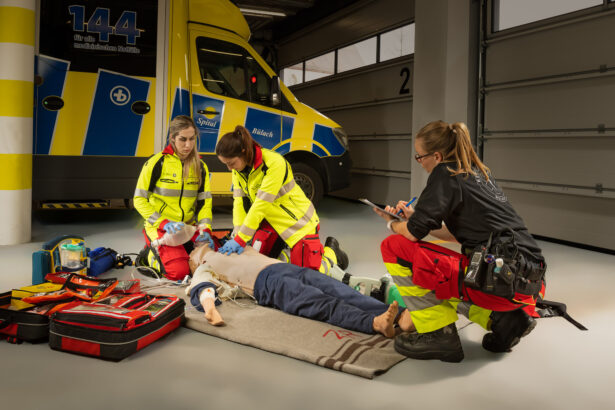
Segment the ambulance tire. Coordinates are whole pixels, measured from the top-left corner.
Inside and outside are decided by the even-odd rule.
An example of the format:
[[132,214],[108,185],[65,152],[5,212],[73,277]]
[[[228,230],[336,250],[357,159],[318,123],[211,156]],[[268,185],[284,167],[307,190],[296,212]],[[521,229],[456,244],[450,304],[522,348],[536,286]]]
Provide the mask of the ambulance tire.
[[304,163],[299,162],[291,164],[295,181],[303,190],[306,195],[316,207],[317,207],[324,194],[324,185],[322,179],[315,169]]

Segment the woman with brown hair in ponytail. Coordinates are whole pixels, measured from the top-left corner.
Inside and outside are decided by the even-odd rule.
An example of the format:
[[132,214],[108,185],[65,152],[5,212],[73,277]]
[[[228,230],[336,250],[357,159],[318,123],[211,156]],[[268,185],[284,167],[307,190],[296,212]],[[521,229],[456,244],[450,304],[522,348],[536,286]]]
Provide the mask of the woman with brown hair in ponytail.
[[234,199],[233,213],[234,237],[225,244],[219,251],[227,254],[236,253],[240,254],[249,241],[262,254],[277,258],[285,244],[291,249],[290,262],[298,266],[311,268],[327,274],[336,263],[344,270],[348,264],[348,258],[334,238],[328,238],[323,248],[318,235],[319,227],[319,219],[314,206],[295,182],[290,164],[278,153],[261,147],[252,137],[249,131],[242,126],[237,126],[233,132],[227,133],[221,137],[216,146],[216,155],[232,172],[233,195]]
[[[146,244],[141,260],[147,259],[147,264],[171,280],[181,280],[190,273],[188,261],[194,242],[206,242],[214,249],[214,242],[211,236],[212,210],[212,198],[210,190],[208,169],[198,154],[198,130],[193,120],[187,116],[181,115],[173,118],[169,126],[169,144],[163,151],[150,157],[144,164],[138,180],[134,196],[134,206],[144,219],[144,233]],[[171,235],[186,231],[186,225],[196,225],[197,229],[191,239],[182,245],[172,246],[164,244],[151,247],[152,242],[162,238],[167,233]]]
[[[539,247],[487,168],[478,157],[472,146],[468,129],[464,123],[449,124],[442,121],[434,121],[424,126],[417,134],[414,143],[416,154],[414,158],[430,175],[415,207],[399,202],[396,207],[386,207],[387,212],[403,212],[404,220],[399,221],[376,209],[377,213],[388,221],[387,226],[393,234],[382,242],[381,247],[384,263],[398,288],[408,310],[402,313],[399,320],[400,328],[408,333],[403,333],[395,339],[395,349],[400,353],[415,359],[437,359],[450,362],[460,362],[464,356],[456,327],[457,313],[461,313],[491,332],[484,335],[482,344],[485,349],[496,353],[507,352],[535,327],[535,306],[537,298],[544,295],[544,275],[547,268]],[[421,240],[429,234],[444,241],[461,243],[461,253]]]

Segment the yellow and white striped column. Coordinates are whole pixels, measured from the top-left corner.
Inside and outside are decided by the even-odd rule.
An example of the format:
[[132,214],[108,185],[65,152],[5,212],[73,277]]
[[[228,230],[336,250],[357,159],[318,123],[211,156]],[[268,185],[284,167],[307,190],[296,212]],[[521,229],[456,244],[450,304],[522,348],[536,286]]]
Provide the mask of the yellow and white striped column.
[[6,245],[29,242],[31,238],[32,159],[33,132],[35,25],[35,0],[0,0],[0,245]]

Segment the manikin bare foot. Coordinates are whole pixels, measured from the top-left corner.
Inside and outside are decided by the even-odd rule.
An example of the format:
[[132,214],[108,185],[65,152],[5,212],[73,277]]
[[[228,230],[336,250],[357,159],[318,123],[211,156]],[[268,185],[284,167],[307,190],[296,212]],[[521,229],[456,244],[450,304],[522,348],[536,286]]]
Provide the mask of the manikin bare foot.
[[410,313],[408,310],[404,310],[401,314],[398,321],[398,325],[403,332],[411,332],[415,330],[415,327],[412,321]]
[[394,301],[384,313],[375,317],[373,323],[373,330],[382,334],[386,337],[391,338],[395,336],[395,331],[393,327],[394,321],[397,315],[398,309],[398,302]]
[[209,324],[216,326],[220,326],[225,324],[225,323],[215,306],[215,299],[211,298],[206,298],[202,303],[203,308],[205,312],[205,317]]

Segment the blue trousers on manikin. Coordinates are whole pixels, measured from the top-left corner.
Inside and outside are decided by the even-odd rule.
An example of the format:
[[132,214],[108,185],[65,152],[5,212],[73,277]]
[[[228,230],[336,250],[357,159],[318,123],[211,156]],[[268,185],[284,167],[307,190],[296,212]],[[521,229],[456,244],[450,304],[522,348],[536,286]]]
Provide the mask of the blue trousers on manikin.
[[383,313],[387,310],[388,306],[374,298],[361,294],[343,283],[309,268],[304,268],[285,263],[278,263],[269,266],[262,270],[255,282],[254,289],[254,297],[259,305],[275,307],[287,313],[324,322],[344,328],[370,334],[374,334],[373,325],[374,317]]

